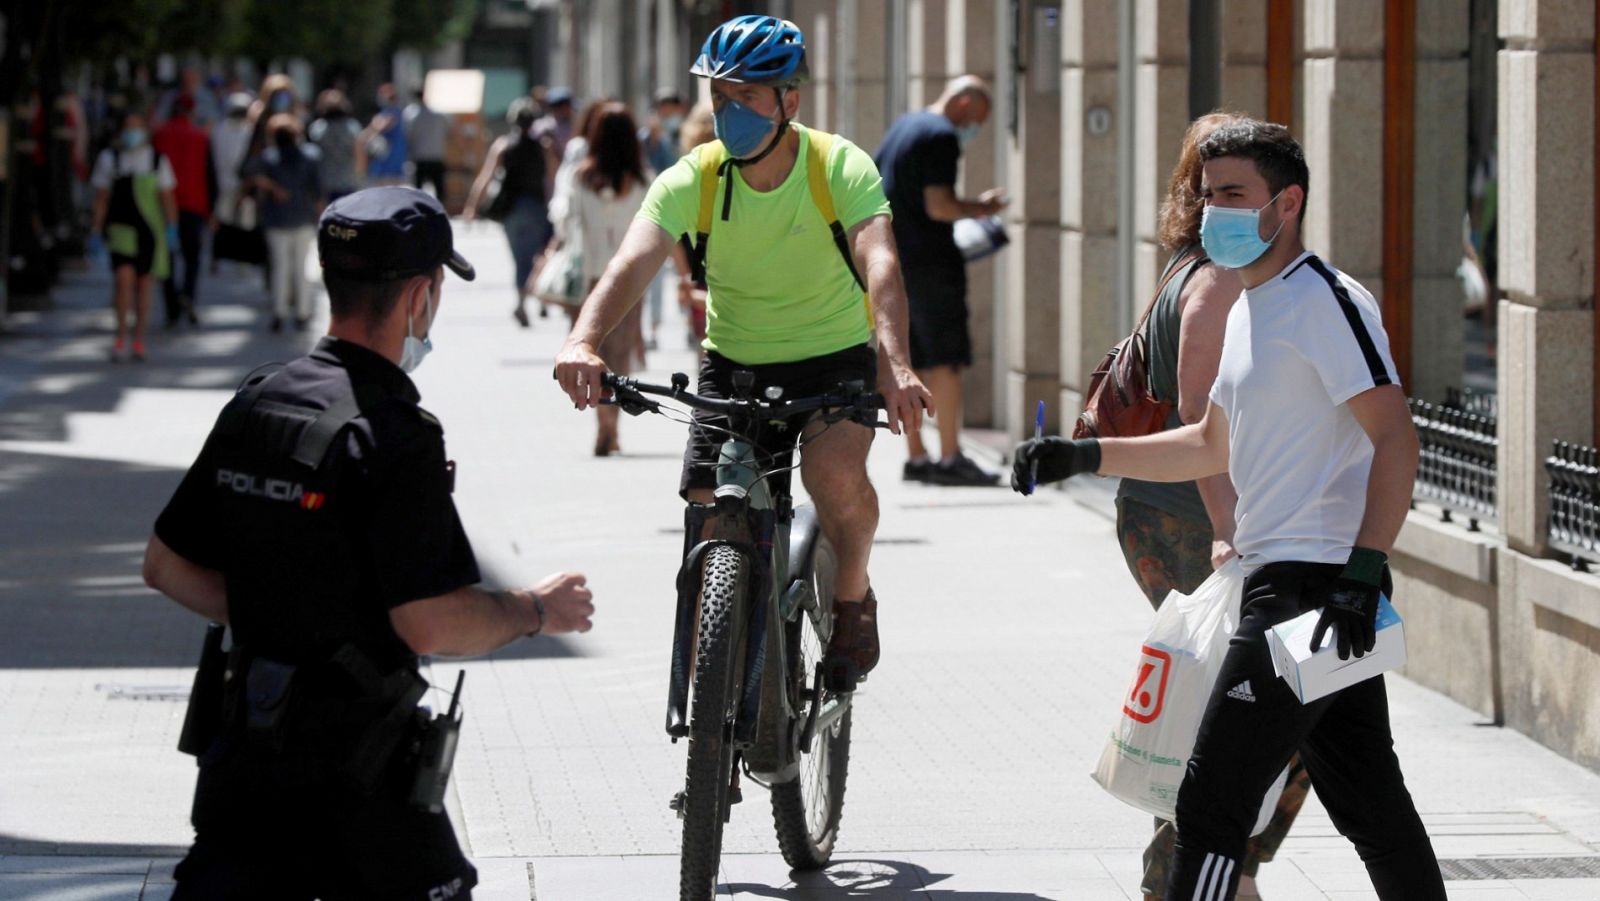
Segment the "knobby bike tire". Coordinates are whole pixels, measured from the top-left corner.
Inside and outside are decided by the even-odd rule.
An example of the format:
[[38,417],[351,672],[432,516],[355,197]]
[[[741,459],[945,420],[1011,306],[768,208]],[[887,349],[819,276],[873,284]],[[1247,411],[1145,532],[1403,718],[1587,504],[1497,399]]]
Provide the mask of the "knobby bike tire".
[[[821,730],[813,737],[810,748],[801,749],[799,772],[794,779],[770,787],[775,828],[782,853],[788,865],[797,870],[818,870],[829,863],[837,838],[843,808],[849,756],[852,704],[832,730]],[[809,616],[803,615],[795,622],[784,624],[784,635],[789,647],[792,670],[789,676],[791,696],[802,719],[794,728],[802,728],[810,702],[800,703],[802,692],[808,692],[813,684],[814,668],[826,639],[813,633]],[[819,535],[811,573],[824,623],[831,623],[836,561],[831,546]]]
[[738,655],[740,605],[744,603],[750,578],[744,556],[729,546],[712,547],[703,563],[699,625],[690,722],[686,787],[682,806],[683,830],[680,869],[680,898],[684,901],[708,901],[715,896],[725,815],[733,765],[730,714],[734,701]]

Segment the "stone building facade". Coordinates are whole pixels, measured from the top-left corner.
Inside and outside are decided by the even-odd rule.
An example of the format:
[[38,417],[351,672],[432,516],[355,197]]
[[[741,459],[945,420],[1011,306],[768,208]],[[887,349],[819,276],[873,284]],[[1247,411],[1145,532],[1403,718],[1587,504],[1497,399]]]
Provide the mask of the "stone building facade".
[[[1408,625],[1410,677],[1593,768],[1600,763],[1600,577],[1575,570],[1549,545],[1550,479],[1544,463],[1555,440],[1596,445],[1596,109],[1596,4],[1588,0],[778,0],[738,3],[652,1],[654,29],[670,26],[671,39],[633,40],[628,47],[669,49],[677,58],[626,61],[643,73],[686,66],[710,19],[730,11],[766,11],[793,19],[807,35],[814,81],[803,95],[802,118],[873,150],[895,115],[928,103],[948,76],[970,71],[988,78],[997,91],[990,123],[964,156],[962,193],[1007,187],[1010,248],[970,271],[976,365],[968,372],[968,424],[1021,437],[1044,398],[1056,430],[1080,408],[1089,370],[1136,318],[1165,261],[1155,238],[1157,209],[1185,127],[1193,117],[1219,107],[1289,123],[1306,150],[1312,178],[1306,221],[1306,244],[1369,287],[1380,298],[1404,384],[1412,397],[1436,402],[1474,377],[1498,396],[1496,513],[1474,530],[1419,501],[1396,549],[1397,596]],[[1498,304],[1475,326],[1462,316],[1463,219],[1496,202]]]

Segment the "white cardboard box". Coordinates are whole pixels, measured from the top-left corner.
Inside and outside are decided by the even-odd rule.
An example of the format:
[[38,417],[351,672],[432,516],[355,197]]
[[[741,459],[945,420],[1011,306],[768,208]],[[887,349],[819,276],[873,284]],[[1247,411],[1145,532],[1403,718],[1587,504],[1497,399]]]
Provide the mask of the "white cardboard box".
[[1402,621],[1385,596],[1381,596],[1376,622],[1377,636],[1374,649],[1360,658],[1353,656],[1346,660],[1339,659],[1333,628],[1324,634],[1322,647],[1314,654],[1310,651],[1310,640],[1321,611],[1313,610],[1268,629],[1267,638],[1277,676],[1283,678],[1302,703],[1309,703],[1346,687],[1404,665],[1407,659]]

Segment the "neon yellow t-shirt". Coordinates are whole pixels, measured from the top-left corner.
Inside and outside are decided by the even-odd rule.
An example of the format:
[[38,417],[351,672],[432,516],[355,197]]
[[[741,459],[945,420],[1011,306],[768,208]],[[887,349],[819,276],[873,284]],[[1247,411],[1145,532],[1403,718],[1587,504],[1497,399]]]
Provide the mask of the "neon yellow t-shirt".
[[[721,219],[726,185],[718,186],[706,261],[708,291],[707,336],[702,346],[741,364],[754,365],[809,359],[870,341],[871,319],[863,292],[852,276],[808,190],[806,164],[809,130],[792,122],[801,142],[794,166],[784,183],[768,193],[749,188],[736,166],[728,169],[734,188],[728,221]],[[837,215],[847,230],[873,216],[891,214],[878,171],[870,156],[848,140],[836,138],[825,167]],[[698,155],[692,152],[660,175],[651,186],[638,216],[659,226],[675,237],[696,232],[700,199]]]

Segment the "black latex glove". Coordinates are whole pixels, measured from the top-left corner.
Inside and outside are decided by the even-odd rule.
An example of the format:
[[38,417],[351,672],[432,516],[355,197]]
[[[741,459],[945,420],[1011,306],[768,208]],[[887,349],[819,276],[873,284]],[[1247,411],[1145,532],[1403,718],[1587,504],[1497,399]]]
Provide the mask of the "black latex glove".
[[1329,587],[1322,611],[1312,634],[1310,646],[1313,653],[1320,649],[1326,632],[1333,627],[1339,658],[1346,661],[1353,652],[1358,659],[1372,650],[1376,642],[1376,620],[1382,575],[1388,558],[1382,552],[1367,548],[1355,547],[1344,569]]
[[1037,483],[1041,484],[1063,480],[1081,473],[1098,471],[1101,461],[1100,441],[1093,439],[1071,439],[1052,436],[1032,439],[1021,443],[1015,448],[1011,484],[1012,489],[1024,495],[1032,494],[1034,464],[1037,464]]

